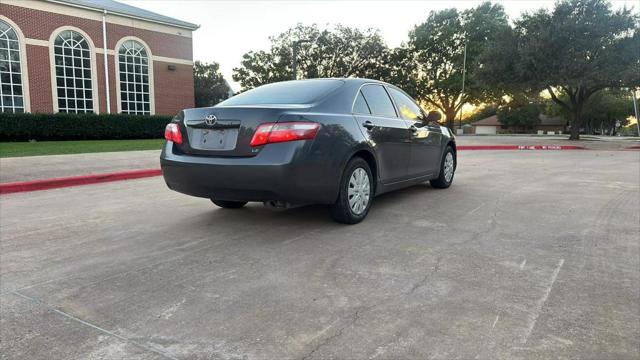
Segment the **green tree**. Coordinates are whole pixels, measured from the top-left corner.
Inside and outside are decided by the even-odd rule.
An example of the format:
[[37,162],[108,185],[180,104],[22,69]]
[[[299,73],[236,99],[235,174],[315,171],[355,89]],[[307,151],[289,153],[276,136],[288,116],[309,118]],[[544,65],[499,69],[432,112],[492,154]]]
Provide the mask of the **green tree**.
[[316,24],[309,26],[298,24],[297,26],[271,38],[271,48],[267,51],[251,51],[243,55],[241,66],[234,69],[233,79],[239,82],[244,90],[253,88],[268,83],[293,79],[292,63],[293,49],[293,43],[298,40],[308,40],[298,45],[297,68],[296,78],[347,77],[362,77],[378,79],[388,76],[389,72],[386,67],[386,59],[390,57],[389,51],[379,33],[371,29],[364,31],[344,26],[338,25],[331,29],[320,29]]
[[[456,115],[465,103],[479,103],[493,98],[491,89],[479,86],[475,75],[481,64],[478,60],[488,43],[492,42],[496,35],[508,28],[508,19],[501,5],[485,2],[475,8],[461,12],[455,9],[449,9],[430,13],[426,21],[413,29],[409,35],[409,45],[412,50],[417,69],[413,76],[417,79],[417,95],[419,100],[440,110],[444,115],[448,126],[453,128]],[[462,91],[462,84],[465,43],[467,48],[466,55],[466,78],[464,95]]]
[[534,102],[530,102],[525,99],[515,99],[500,107],[497,111],[497,116],[500,122],[504,125],[511,128],[521,128],[523,132],[532,129],[540,120],[540,105]]
[[557,3],[552,11],[540,10],[532,14],[525,14],[516,22],[513,29],[505,29],[483,55],[481,59],[483,66],[478,75],[487,86],[512,91],[517,89],[529,91],[548,91],[553,101],[570,115],[571,132],[570,139],[577,140],[585,119],[584,114],[585,106],[592,95],[606,88],[635,87],[640,84],[639,54],[640,50],[640,32],[637,16],[628,9],[613,11],[610,3],[604,0],[562,0]]
[[486,118],[497,114],[497,110],[499,105],[490,103],[492,104],[484,104],[475,111],[470,115],[463,120],[466,123],[472,123],[476,121],[481,120]]
[[[596,93],[588,99],[583,108],[582,112],[584,129],[588,133],[610,134],[612,135],[617,132],[616,123],[619,123],[621,127],[627,126],[629,122],[628,117],[634,115],[633,102],[631,95],[629,91],[611,90],[605,90]],[[547,113],[554,115],[562,116],[568,119],[572,116],[565,108],[552,101],[547,107]],[[566,94],[561,96],[561,101],[568,101]]]
[[203,63],[197,60],[194,64],[194,76],[195,98],[195,107],[201,107],[212,106],[229,97],[230,88],[219,70],[219,64],[214,62],[210,63]]

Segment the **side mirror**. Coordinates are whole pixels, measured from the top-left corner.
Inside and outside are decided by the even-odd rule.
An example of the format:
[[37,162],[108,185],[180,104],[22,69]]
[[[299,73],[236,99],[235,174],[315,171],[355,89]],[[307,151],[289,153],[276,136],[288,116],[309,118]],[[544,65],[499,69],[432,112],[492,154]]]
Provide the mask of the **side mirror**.
[[440,113],[436,111],[433,111],[429,112],[426,118],[426,122],[438,122],[442,117]]

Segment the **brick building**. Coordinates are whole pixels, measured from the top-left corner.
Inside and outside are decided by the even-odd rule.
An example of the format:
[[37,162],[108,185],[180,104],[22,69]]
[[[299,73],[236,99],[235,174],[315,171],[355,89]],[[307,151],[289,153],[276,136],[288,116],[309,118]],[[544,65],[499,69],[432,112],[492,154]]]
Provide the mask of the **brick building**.
[[111,0],[0,0],[0,112],[31,112],[116,113],[173,115],[181,109],[194,106],[192,43],[192,33],[199,26]]

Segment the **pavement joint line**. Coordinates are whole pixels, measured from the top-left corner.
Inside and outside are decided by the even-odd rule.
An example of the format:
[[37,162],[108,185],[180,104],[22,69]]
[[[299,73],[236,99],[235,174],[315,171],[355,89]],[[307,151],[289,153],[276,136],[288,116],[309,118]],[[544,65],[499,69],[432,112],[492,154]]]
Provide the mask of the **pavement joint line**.
[[178,360],[177,358],[163,351],[140,343],[110,331],[84,320],[60,310],[36,298],[28,296],[16,291],[12,291],[12,293],[29,301],[39,306],[43,307],[71,320],[92,328],[106,334],[136,346],[145,350],[150,351],[172,360]]
[[469,212],[468,215],[470,215],[474,213],[478,210],[482,208],[485,204],[484,202],[477,207]]
[[527,328],[522,344],[526,345],[531,334],[536,324],[542,310],[550,294],[554,284],[563,265],[565,260],[561,258],[552,275],[551,280],[549,284],[545,290],[544,294],[542,298],[538,300],[535,313]]

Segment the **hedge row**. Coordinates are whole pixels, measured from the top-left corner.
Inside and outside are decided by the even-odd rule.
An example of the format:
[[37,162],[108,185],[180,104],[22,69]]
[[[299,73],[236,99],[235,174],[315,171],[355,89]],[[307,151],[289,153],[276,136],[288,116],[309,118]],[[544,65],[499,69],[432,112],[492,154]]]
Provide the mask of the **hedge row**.
[[166,124],[173,118],[169,116],[148,116],[117,114],[69,114],[65,113],[51,114],[14,114],[0,113],[0,141],[57,140],[97,140],[162,138]]

